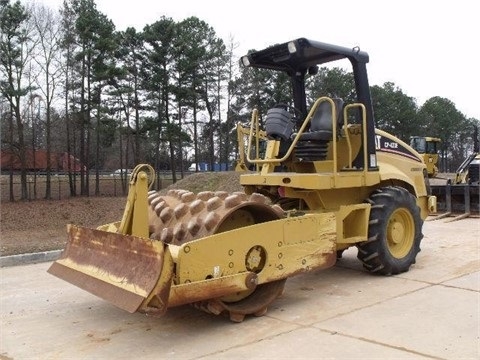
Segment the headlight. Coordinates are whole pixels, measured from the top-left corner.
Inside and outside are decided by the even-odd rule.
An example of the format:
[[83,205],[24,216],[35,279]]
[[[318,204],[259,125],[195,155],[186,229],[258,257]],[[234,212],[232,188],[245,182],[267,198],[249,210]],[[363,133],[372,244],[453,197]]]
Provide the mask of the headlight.
[[289,53],[293,54],[294,53],[297,51],[295,43],[293,41],[288,43],[288,49]]
[[250,66],[250,62],[248,56],[243,56],[241,59],[241,61],[243,65],[243,66],[247,67]]

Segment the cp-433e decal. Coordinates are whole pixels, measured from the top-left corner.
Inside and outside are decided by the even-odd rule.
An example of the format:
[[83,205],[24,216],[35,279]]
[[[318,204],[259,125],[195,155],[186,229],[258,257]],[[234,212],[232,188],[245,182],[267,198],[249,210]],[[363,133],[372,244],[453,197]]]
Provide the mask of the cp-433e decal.
[[401,144],[389,138],[385,137],[381,135],[376,135],[375,139],[376,147],[377,151],[381,151],[401,155],[417,161],[420,162],[422,161],[416,156],[407,148]]

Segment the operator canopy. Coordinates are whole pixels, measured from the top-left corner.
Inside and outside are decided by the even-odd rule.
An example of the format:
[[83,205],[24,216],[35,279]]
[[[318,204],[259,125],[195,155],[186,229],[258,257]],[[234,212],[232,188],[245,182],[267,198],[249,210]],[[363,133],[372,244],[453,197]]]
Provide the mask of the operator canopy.
[[351,48],[344,47],[311,40],[304,38],[300,38],[295,40],[281,44],[274,45],[263,50],[251,52],[241,58],[241,61],[244,66],[250,66],[270,69],[287,72],[290,75],[297,75],[304,74],[307,70],[310,72],[315,71],[316,65],[347,58],[353,63],[368,63],[369,59],[368,54],[357,47]]

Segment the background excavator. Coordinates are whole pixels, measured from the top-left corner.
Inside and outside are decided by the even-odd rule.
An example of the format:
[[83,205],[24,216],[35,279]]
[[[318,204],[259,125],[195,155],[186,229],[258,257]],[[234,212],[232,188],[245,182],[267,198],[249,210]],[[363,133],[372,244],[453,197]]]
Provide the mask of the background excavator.
[[454,217],[449,221],[458,220],[468,217],[480,215],[480,158],[478,132],[478,126],[475,126],[473,133],[473,150],[458,167],[453,178],[432,178],[430,187],[432,193],[437,199],[439,215],[435,219],[440,219],[448,217]]
[[[191,304],[211,314],[225,314],[237,323],[249,315],[261,316],[282,292],[288,277],[332,267],[345,249],[355,246],[365,270],[376,274],[393,275],[408,271],[415,262],[422,238],[423,221],[436,207],[436,200],[427,191],[428,179],[426,167],[421,156],[406,143],[375,127],[366,66],[370,57],[363,51],[301,38],[247,54],[241,60],[242,66],[284,72],[291,80],[291,104],[275,106],[268,111],[262,124],[257,109],[252,112],[246,160],[259,168],[241,175],[240,180],[245,192],[232,193],[208,191],[197,194],[182,190],[170,190],[165,196],[150,188],[154,181],[154,171],[149,165],[139,165],[132,174],[126,208],[121,221],[94,229],[69,225],[69,240],[61,257],[50,266],[49,272],[98,296],[129,312],[139,312],[161,316],[169,307]],[[353,69],[357,100],[346,105],[342,99],[320,96],[312,105],[306,102],[305,77],[315,75],[319,65],[342,59],[349,60]],[[264,154],[254,155],[253,145],[261,135],[259,128],[265,131],[266,147]]]

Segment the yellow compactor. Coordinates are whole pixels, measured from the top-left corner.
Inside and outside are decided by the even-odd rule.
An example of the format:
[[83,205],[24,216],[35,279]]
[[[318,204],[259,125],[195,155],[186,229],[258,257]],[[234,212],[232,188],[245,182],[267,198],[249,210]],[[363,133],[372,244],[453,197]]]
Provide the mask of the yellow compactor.
[[[375,128],[366,67],[369,58],[366,52],[301,38],[245,55],[241,61],[244,66],[285,72],[291,78],[292,106],[278,105],[269,110],[262,125],[257,109],[252,112],[247,159],[258,170],[241,175],[240,181],[244,189],[241,193],[210,192],[194,193],[182,190],[171,190],[166,196],[149,189],[155,175],[150,165],[139,165],[132,174],[125,213],[121,221],[94,229],[70,225],[69,240],[61,257],[50,266],[49,272],[94,294],[127,311],[161,315],[170,307],[191,304],[212,314],[226,314],[235,322],[242,321],[246,315],[264,315],[268,306],[282,293],[287,277],[332,267],[345,249],[356,246],[359,259],[368,272],[391,275],[408,271],[420,250],[423,220],[436,208],[435,198],[427,193],[428,176],[422,156],[408,145],[391,135]],[[321,96],[307,109],[304,78],[315,75],[319,64],[347,58],[353,66],[357,101],[347,104],[341,99]],[[253,156],[252,145],[264,131],[267,138],[264,156]]]

